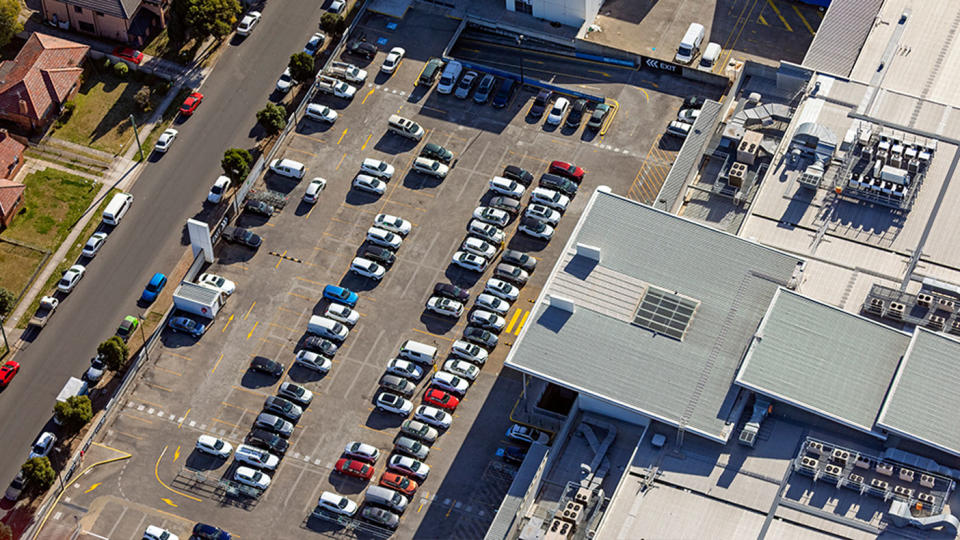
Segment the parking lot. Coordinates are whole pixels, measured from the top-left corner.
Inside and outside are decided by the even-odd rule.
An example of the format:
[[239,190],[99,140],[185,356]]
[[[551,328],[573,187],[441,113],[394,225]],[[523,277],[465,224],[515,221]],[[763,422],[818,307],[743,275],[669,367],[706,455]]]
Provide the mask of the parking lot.
[[[565,61],[554,66],[567,75],[553,81],[616,100],[620,107],[603,137],[578,129],[550,129],[526,115],[536,91],[525,87],[502,110],[414,86],[427,58],[440,55],[458,22],[412,10],[392,29],[381,15],[366,15],[360,30],[381,50],[371,63],[347,54],[344,59],[370,71],[367,81],[350,101],[324,95],[317,100],[340,114],[333,126],[303,119],[277,155],[305,163],[306,175],[300,182],[268,173],[261,186],[289,195],[287,206],[269,219],[242,214],[236,224],[260,234],[264,242],[256,252],[234,244],[218,247],[218,262],[206,270],[236,281],[237,289],[206,334],[199,340],[166,332],[118,413],[84,462],[119,452],[131,453],[131,459],[97,468],[71,485],[53,516],[53,525],[74,524],[73,515],[85,529],[109,538],[133,538],[148,524],[162,525],[186,539],[195,520],[220,525],[244,538],[303,538],[306,530],[336,534],[350,531],[341,524],[308,518],[322,490],[335,492],[361,503],[367,483],[332,470],[348,441],[364,441],[382,451],[371,486],[381,475],[401,418],[373,410],[378,381],[402,342],[412,339],[438,347],[440,366],[466,326],[467,314],[453,320],[423,310],[436,282],[448,282],[469,289],[475,298],[492,272],[478,274],[450,265],[451,255],[459,249],[475,207],[489,200],[488,181],[511,164],[541,175],[553,159],[568,161],[586,169],[586,176],[548,243],[517,232],[516,218],[507,225],[505,247],[529,253],[541,261],[504,317],[506,324],[497,347],[453,415],[452,427],[440,436],[425,461],[432,469],[401,520],[398,538],[481,538],[511,481],[513,468],[494,457],[510,424],[509,413],[523,386],[516,374],[499,374],[508,348],[526,322],[532,305],[593,189],[603,184],[641,200],[652,200],[680,143],[660,137],[687,94],[715,96],[710,88],[639,72],[604,72],[593,64]],[[258,498],[235,497],[218,482],[232,478],[236,464],[194,452],[197,435],[210,434],[236,445],[242,443],[264,402],[284,380],[299,383],[316,394],[289,438],[290,446],[268,489]],[[359,321],[334,356],[332,369],[324,376],[293,364],[311,315],[323,314],[329,302],[320,299],[326,284],[337,284],[357,292]],[[378,212],[403,217],[414,225],[380,283],[347,271]],[[363,158],[381,159],[397,168],[383,195],[365,194],[349,187]],[[409,170],[424,143],[441,144],[455,154],[450,174],[442,182]],[[393,113],[412,118],[427,131],[416,143],[386,132],[387,118]],[[286,372],[278,379],[247,370],[255,356],[283,363]],[[391,77],[377,72],[387,49],[404,46],[407,55]],[[312,177],[324,177],[328,184],[314,205],[300,201]],[[514,52],[475,49],[486,61],[506,64]],[[411,400],[418,407],[429,373]],[[530,55],[530,65],[549,60]]]

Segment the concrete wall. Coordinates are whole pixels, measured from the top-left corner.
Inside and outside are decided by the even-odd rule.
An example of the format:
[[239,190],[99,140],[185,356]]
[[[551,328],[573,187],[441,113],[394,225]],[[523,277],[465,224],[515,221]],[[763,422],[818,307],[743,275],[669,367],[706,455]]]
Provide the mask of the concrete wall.
[[558,22],[565,25],[579,27],[585,22],[593,22],[604,0],[505,0],[505,6],[508,11],[517,11],[516,6],[518,2],[526,3],[532,7],[532,16],[550,21]]
[[127,26],[127,21],[118,17],[102,14],[86,8],[66,4],[57,0],[41,0],[45,19],[52,20],[55,14],[58,21],[69,21],[71,30],[78,32],[90,34],[124,43],[128,41]]
[[617,406],[583,394],[579,394],[577,401],[577,406],[580,410],[612,418],[628,423],[636,425],[645,426],[649,424],[650,420],[645,416],[636,412]]

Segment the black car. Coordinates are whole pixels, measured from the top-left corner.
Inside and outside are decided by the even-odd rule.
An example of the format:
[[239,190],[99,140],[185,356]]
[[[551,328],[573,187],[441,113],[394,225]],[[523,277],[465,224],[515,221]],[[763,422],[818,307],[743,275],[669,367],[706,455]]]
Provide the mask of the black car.
[[465,303],[471,298],[468,291],[451,284],[443,283],[437,283],[434,288],[434,295],[446,297]]
[[225,241],[233,243],[238,243],[254,249],[258,248],[262,244],[262,239],[257,235],[248,230],[237,227],[228,226],[223,229],[222,237]]
[[705,103],[706,99],[700,96],[692,95],[685,98],[682,108],[685,109],[689,108],[692,109],[700,109]]
[[537,263],[537,259],[525,253],[515,250],[507,249],[502,254],[501,261],[523,269],[531,273],[535,270]]
[[376,46],[369,42],[357,39],[349,41],[345,49],[348,53],[364,57],[368,60],[370,60],[374,58],[378,50]]
[[612,107],[604,103],[600,104],[596,105],[590,118],[587,124],[587,129],[599,130]]
[[480,345],[491,348],[496,346],[498,341],[498,337],[490,331],[474,326],[467,326],[463,333],[463,337],[467,340]]
[[566,127],[579,127],[582,120],[583,114],[587,106],[587,100],[583,99],[578,99],[573,104],[566,118]]
[[503,177],[514,180],[525,186],[529,186],[534,180],[534,175],[525,169],[512,165],[508,165],[503,172]]
[[505,107],[514,93],[518,85],[513,79],[505,79],[500,85],[494,96],[492,103],[492,106],[496,108],[501,108]]
[[525,458],[527,453],[527,449],[511,446],[509,446],[499,450],[498,454],[505,462],[520,465]]
[[529,112],[532,117],[538,118],[543,115],[551,100],[552,96],[552,92],[548,90],[541,90],[535,98]]
[[192,530],[192,539],[201,540],[231,540],[231,535],[225,531],[217,527],[210,525],[201,523],[197,523]]
[[404,397],[408,397],[412,396],[416,389],[416,385],[410,381],[401,377],[395,375],[385,374],[381,379],[379,383],[381,387],[391,392],[399,394]]
[[303,343],[302,348],[311,351],[316,352],[328,357],[333,357],[335,354],[338,346],[331,341],[317,336],[308,336]]
[[278,435],[269,431],[262,429],[253,429],[248,436],[247,440],[250,444],[282,456],[287,450],[289,446],[289,442]]
[[540,182],[540,186],[558,191],[565,195],[574,196],[577,192],[578,185],[570,180],[554,174],[546,173],[541,176]]
[[497,196],[490,199],[487,206],[505,211],[515,217],[519,212],[522,204],[516,199],[504,196]]
[[282,376],[285,368],[282,364],[266,358],[257,356],[253,359],[250,365],[251,370],[278,377]]
[[432,159],[448,164],[453,157],[453,153],[449,150],[438,144],[434,143],[428,143],[421,149],[420,156]]
[[247,200],[244,206],[246,211],[256,214],[268,217],[272,216],[275,210],[274,207],[263,201],[255,200]]
[[362,251],[360,255],[361,257],[369,259],[382,264],[385,266],[391,266],[395,261],[396,257],[394,253],[385,248],[374,246],[366,246]]

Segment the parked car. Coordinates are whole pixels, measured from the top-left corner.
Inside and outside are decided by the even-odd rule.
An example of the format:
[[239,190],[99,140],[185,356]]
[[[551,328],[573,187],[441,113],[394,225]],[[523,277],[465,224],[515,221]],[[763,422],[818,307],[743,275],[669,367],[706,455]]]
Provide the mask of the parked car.
[[417,420],[407,420],[402,423],[400,429],[400,433],[425,443],[430,444],[434,443],[438,437],[438,433],[436,429],[424,423]]
[[578,99],[573,104],[567,117],[565,124],[567,127],[576,128],[581,124],[582,118],[587,105],[587,100],[583,99]]
[[451,394],[438,388],[428,388],[424,394],[422,399],[423,403],[440,408],[441,409],[452,411],[456,409],[459,404],[459,399]]
[[305,111],[305,116],[312,120],[333,124],[335,123],[338,117],[338,113],[327,106],[315,103],[309,103]]
[[462,99],[466,99],[471,91],[478,76],[477,71],[469,70],[462,76],[455,92],[455,97]]
[[529,111],[529,115],[535,118],[541,117],[549,105],[552,98],[552,92],[549,90],[543,89],[539,91],[532,104]]
[[499,263],[494,272],[494,276],[498,278],[503,279],[521,287],[525,284],[529,277],[529,274],[525,271],[515,266],[504,263]]
[[233,446],[229,443],[218,438],[208,435],[200,435],[197,440],[195,447],[198,452],[204,453],[218,458],[225,459],[229,457],[233,450]]
[[327,373],[332,366],[332,359],[312,351],[304,350],[300,350],[297,354],[295,360],[295,364],[319,373]]
[[513,165],[505,166],[502,177],[509,179],[514,180],[525,186],[531,185],[534,180],[534,175],[525,169]]
[[[90,367],[88,369],[84,374],[83,378],[92,383],[96,384],[102,377],[106,369],[106,363],[102,355],[99,354],[91,359]],[[8,362],[4,367],[8,364],[14,362]]]
[[538,220],[531,217],[524,217],[521,221],[518,227],[518,231],[536,238],[546,240],[550,240],[554,233],[554,228],[550,225],[543,221]]
[[322,32],[314,33],[305,45],[302,52],[309,54],[311,56],[315,56],[320,48],[321,48],[325,40],[326,35]]
[[387,267],[391,266],[396,260],[396,255],[391,251],[382,247],[370,245],[364,247],[361,253],[362,257],[375,261]]
[[380,451],[375,447],[366,443],[355,441],[350,441],[345,447],[344,454],[350,457],[368,462],[369,463],[375,464],[380,455]]
[[510,215],[505,211],[485,206],[481,206],[476,208],[473,213],[473,217],[481,221],[500,227],[504,227],[510,220]]
[[204,98],[203,94],[199,92],[192,92],[185,99],[179,110],[180,114],[184,116],[191,116],[199,106]]
[[236,284],[232,281],[218,275],[210,273],[202,273],[197,280],[197,283],[201,285],[218,291],[222,293],[226,296],[232,295],[236,288]]
[[234,479],[235,481],[257,489],[264,490],[268,488],[271,482],[271,477],[267,474],[261,471],[256,470],[252,468],[242,466],[237,468],[234,474]]
[[461,246],[461,250],[474,254],[489,260],[496,256],[497,248],[485,240],[474,236],[467,236]]
[[398,249],[402,243],[402,238],[398,235],[378,227],[372,227],[367,230],[366,239],[371,243],[393,250]]
[[382,474],[379,483],[379,485],[395,490],[406,496],[413,495],[419,486],[415,481],[405,476],[392,472],[387,471]]
[[458,396],[463,396],[466,392],[469,386],[467,381],[447,372],[441,371],[437,371],[434,375],[430,382],[431,385]]
[[360,316],[358,312],[345,305],[334,302],[329,305],[326,310],[324,316],[347,325],[352,326],[358,322]]
[[224,228],[223,232],[221,236],[226,242],[237,243],[244,245],[253,249],[257,249],[261,245],[262,241],[261,237],[246,229],[238,227],[229,226]]
[[285,94],[289,92],[292,87],[299,83],[293,78],[289,67],[287,67],[278,79],[275,86],[277,91]]
[[330,512],[341,515],[352,516],[356,513],[358,506],[356,503],[340,495],[326,491],[321,494],[318,503],[318,507]]
[[350,264],[350,271],[361,276],[369,278],[379,282],[384,276],[386,271],[384,267],[371,260],[360,257],[355,257]]
[[507,301],[512,302],[516,300],[520,292],[517,287],[503,280],[496,278],[490,278],[485,285],[484,292],[491,294]]
[[162,273],[157,272],[153,275],[141,294],[140,300],[143,302],[150,303],[154,301],[165,286],[167,282],[167,277]]
[[311,335],[305,338],[303,342],[302,347],[304,350],[316,352],[329,357],[333,357],[338,349],[338,345],[331,341],[318,336]]
[[569,203],[569,197],[551,189],[541,187],[537,187],[531,193],[531,202],[543,204],[560,211],[564,211]]
[[491,349],[496,346],[498,342],[498,337],[493,333],[483,328],[475,326],[467,326],[464,330],[463,335],[464,339]]
[[488,330],[499,333],[505,327],[506,323],[505,319],[497,314],[482,310],[474,310],[469,317],[469,322]]
[[247,437],[247,441],[253,445],[283,456],[289,447],[289,442],[285,439],[276,434],[263,429],[253,429]]
[[452,257],[451,262],[456,265],[467,270],[478,272],[482,272],[486,269],[488,262],[486,259],[477,255],[463,251],[456,251]]
[[503,315],[510,309],[510,303],[493,295],[487,293],[483,293],[478,295],[475,302],[475,306],[498,314]]
[[496,83],[496,77],[491,74],[485,74],[481,80],[473,97],[473,101],[478,104],[482,104],[489,100]]
[[553,106],[548,115],[546,121],[547,124],[558,125],[562,122],[563,118],[566,113],[569,106],[569,101],[564,97],[560,97],[554,102]]
[[223,196],[229,188],[231,184],[231,180],[229,177],[220,175],[211,187],[206,199],[208,203],[217,204],[222,200]]
[[689,124],[694,124],[700,113],[700,109],[683,109],[679,111],[677,118],[678,121]]
[[[20,496],[25,488],[26,482],[25,476],[21,468],[4,493],[4,498],[11,501],[16,501]],[[381,483],[383,486],[383,479],[381,479]],[[415,482],[413,486],[416,486]]]
[[512,79],[504,79],[500,85],[497,88],[492,101],[492,106],[495,108],[503,108],[508,104],[518,88],[518,83]]
[[212,525],[201,523],[196,523],[192,531],[191,540],[231,540],[232,536],[226,531]]
[[318,177],[311,180],[302,198],[303,202],[310,204],[315,204],[318,200],[320,194],[325,188],[327,183],[325,179]]
[[516,181],[500,177],[495,177],[488,182],[490,190],[505,196],[516,198],[521,198],[524,192],[524,186]]
[[267,217],[271,217],[275,210],[273,206],[263,201],[248,199],[243,208],[250,213]]
[[380,411],[396,414],[405,417],[409,416],[413,408],[413,403],[397,394],[386,392],[380,392],[375,399],[375,408]]
[[601,128],[609,113],[611,107],[604,103],[596,105],[587,124],[587,129],[598,130]]
[[43,432],[31,447],[31,450],[28,456],[27,460],[37,457],[47,457],[56,444],[57,438],[52,432]]
[[375,177],[385,180],[391,179],[396,169],[391,165],[381,160],[370,158],[366,158],[361,162],[360,171]]
[[505,235],[503,229],[477,219],[474,219],[469,222],[468,227],[469,233],[477,236],[493,243],[498,246],[501,245],[504,240]]
[[167,128],[160,136],[154,146],[154,150],[159,153],[165,153],[170,147],[178,135],[178,130],[171,128]]
[[557,211],[545,205],[534,203],[529,205],[524,213],[525,219],[531,219],[543,222],[550,225],[556,225],[559,221],[562,215]]
[[498,449],[498,454],[505,462],[517,465],[520,465],[524,460],[528,451],[523,448],[512,446],[508,446],[502,449]]
[[345,48],[345,52],[363,57],[369,60],[374,58],[378,50],[376,46],[369,42],[358,40],[353,40],[348,42]]
[[543,444],[547,444],[551,438],[547,433],[531,428],[531,427],[518,424],[513,424],[507,431],[505,435],[508,439],[516,440],[527,443],[537,442]]
[[515,250],[508,249],[503,252],[501,256],[501,262],[507,263],[521,268],[531,273],[535,270],[537,263],[537,259],[525,253]]
[[128,47],[119,46],[114,48],[111,54],[122,60],[128,61],[138,65],[143,61],[144,55],[141,51]]
[[567,162],[556,160],[551,162],[549,169],[550,173],[560,175],[579,184],[583,180],[585,172],[582,168]]
[[394,441],[394,451],[404,454],[419,460],[425,460],[429,454],[429,447],[414,439],[399,434]]
[[395,470],[421,481],[426,479],[430,471],[430,467],[424,463],[410,457],[397,454],[393,454],[390,458],[387,465],[389,469]]
[[183,332],[195,337],[200,337],[205,333],[207,326],[188,317],[180,316],[182,317],[172,317],[168,323],[168,327],[174,332]]
[[348,289],[334,285],[326,285],[323,291],[323,296],[325,299],[341,303],[351,307],[355,307],[358,300],[358,294]]
[[279,396],[268,396],[264,403],[263,410],[270,413],[278,415],[292,422],[298,422],[303,413],[303,409],[299,406]]
[[463,305],[459,302],[449,298],[434,296],[429,298],[426,304],[428,310],[443,316],[458,318],[463,314]]
[[277,392],[279,396],[287,399],[301,406],[301,407],[309,405],[312,401],[313,397],[313,393],[304,387],[291,382],[283,382],[280,386]]
[[425,423],[440,429],[446,429],[450,427],[452,420],[451,415],[434,407],[426,405],[422,405],[415,411],[414,419]]
[[558,175],[546,173],[541,176],[539,184],[541,187],[554,190],[572,198],[577,192],[578,187],[576,183],[568,179]]
[[405,55],[405,50],[400,47],[394,47],[389,52],[383,62],[380,69],[381,72],[390,74],[394,73]]
[[420,156],[436,160],[441,162],[447,164],[453,159],[453,154],[451,151],[440,145],[435,143],[426,143],[420,151]]
[[115,335],[121,338],[125,342],[127,342],[139,326],[140,322],[138,318],[134,316],[126,316],[122,321],[117,330]]
[[285,369],[283,365],[267,358],[257,356],[251,361],[250,370],[270,375],[275,377],[279,377],[284,373]]
[[82,265],[73,265],[63,274],[61,279],[58,283],[57,288],[60,292],[69,293],[74,289],[85,274],[85,267]]
[[404,236],[410,233],[412,226],[410,222],[399,217],[388,214],[382,214],[382,213],[375,216],[373,224],[376,227]]
[[505,211],[515,217],[519,212],[521,207],[520,201],[511,197],[501,196],[497,196],[490,199],[487,204],[490,207]]
[[392,393],[398,394],[403,397],[411,397],[416,390],[416,385],[404,378],[393,375],[386,374],[381,377],[379,383],[380,387]]
[[418,380],[423,376],[423,369],[411,362],[400,359],[394,359],[389,361],[386,368],[386,372],[392,374],[411,379]]
[[462,303],[469,301],[470,297],[469,291],[466,290],[448,283],[437,283],[434,287],[434,295],[442,296],[456,300]]
[[275,415],[267,413],[260,413],[256,418],[254,422],[254,426],[260,428],[276,433],[285,438],[288,438],[292,435],[294,427],[292,423]]
[[378,195],[384,194],[386,190],[386,184],[382,181],[369,175],[363,174],[358,174],[352,182],[352,187],[358,190]]
[[305,171],[305,166],[301,163],[291,159],[286,158],[282,159],[274,159],[270,164],[270,170],[274,173],[283,176],[299,179],[303,178]]
[[92,258],[97,254],[104,244],[108,236],[106,232],[94,232],[85,244],[82,250],[81,255],[85,257]]
[[366,480],[370,480],[374,473],[374,468],[369,464],[359,460],[344,458],[340,458],[335,465],[335,469],[338,473]]
[[260,21],[262,17],[261,13],[257,11],[252,11],[245,14],[239,23],[236,31],[239,36],[248,36]]
[[479,375],[480,369],[475,365],[463,360],[452,359],[445,362],[443,366],[443,370],[463,378],[469,381],[475,381],[477,376]]
[[148,525],[143,534],[143,540],[179,540],[178,536],[175,535],[169,531],[160,527],[152,525]]

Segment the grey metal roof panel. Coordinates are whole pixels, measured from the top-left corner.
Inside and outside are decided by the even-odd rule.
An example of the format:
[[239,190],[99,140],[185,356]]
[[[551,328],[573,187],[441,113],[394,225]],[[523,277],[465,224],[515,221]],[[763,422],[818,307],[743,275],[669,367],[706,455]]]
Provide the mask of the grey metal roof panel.
[[876,424],[891,431],[955,455],[960,455],[960,417],[957,413],[960,408],[960,370],[957,365],[960,354],[960,342],[943,335],[918,328],[915,333]]
[[850,75],[882,4],[883,0],[846,0],[832,2],[826,13],[806,54],[802,64],[806,67],[819,71],[846,77]]
[[615,404],[721,441],[728,437],[730,427],[726,422],[733,377],[746,343],[755,330],[778,287],[790,282],[803,260],[615,195],[598,191],[592,197],[564,252],[570,254],[578,242],[600,248],[601,260],[591,272],[614,271],[701,302],[682,342],[660,335],[578,302],[572,314],[549,305],[547,295],[569,290],[574,280],[583,281],[586,288],[590,277],[570,268],[565,255],[554,269],[506,362],[509,366],[579,390]]
[[699,164],[705,148],[712,136],[719,117],[722,106],[719,102],[707,100],[703,106],[699,115],[678,153],[656,198],[652,203],[655,208],[669,211],[677,200],[686,184],[687,180],[693,171]]
[[137,9],[141,5],[141,0],[63,0],[66,4],[83,7],[98,12],[122,18],[127,20],[132,19]]
[[195,301],[209,303],[216,299],[220,292],[214,289],[193,283],[184,281],[175,290],[174,295]]
[[901,359],[910,341],[908,334],[782,288],[777,294],[747,353],[736,379],[737,383],[760,393],[866,432],[871,431]]

